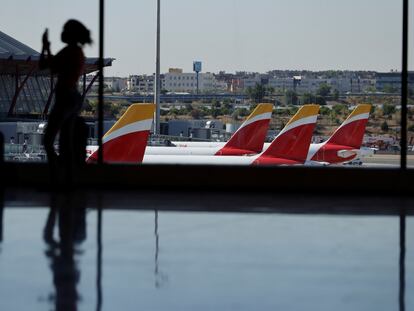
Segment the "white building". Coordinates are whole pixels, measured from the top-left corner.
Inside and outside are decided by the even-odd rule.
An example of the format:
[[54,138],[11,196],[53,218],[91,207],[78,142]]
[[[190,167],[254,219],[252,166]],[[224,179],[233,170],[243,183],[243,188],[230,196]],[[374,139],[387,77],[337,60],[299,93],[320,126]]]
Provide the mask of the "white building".
[[126,78],[112,77],[105,77],[104,82],[105,88],[109,89],[115,92],[119,92],[127,88],[127,80]]
[[261,76],[260,75],[256,75],[254,76],[243,78],[243,84],[244,90],[247,90],[249,88],[254,88],[257,84],[261,84],[262,82]]
[[130,91],[136,91],[138,87],[139,81],[139,76],[137,75],[131,75],[128,77],[127,84],[127,90]]
[[[197,77],[196,73],[186,73],[182,72],[182,69],[170,69],[168,73],[164,74],[164,89],[170,92],[181,92],[196,93],[197,89]],[[199,93],[214,91],[216,83],[216,79],[212,73],[199,73]]]
[[329,81],[326,79],[313,78],[309,78],[303,77],[297,85],[296,88],[296,92],[297,92],[302,94],[307,92],[312,93],[314,93],[319,89],[322,84],[328,84],[329,86]]
[[[323,84],[329,84],[328,79],[311,78],[303,77],[295,77],[296,83],[296,92],[301,94],[309,92],[310,93],[315,93],[319,88]],[[295,86],[294,79],[293,77],[285,78],[278,78],[274,77],[269,79],[268,86],[273,88],[277,91],[294,90]]]
[[[364,79],[356,77],[341,77],[333,78],[313,77],[311,78],[303,76],[299,77],[295,77],[296,81],[296,92],[300,94],[307,93],[316,93],[322,84],[326,84],[330,86],[332,91],[336,89],[341,93],[351,92],[355,93],[364,92],[375,86],[375,80],[371,79]],[[277,91],[295,90],[294,77],[277,77],[265,78],[259,75],[255,76],[243,79],[244,91],[249,87],[254,87],[258,84],[262,84],[266,86],[274,88]]]
[[[149,94],[154,92],[154,87],[155,75],[132,75],[128,77],[127,87],[128,91],[132,91],[137,92],[141,94]],[[161,89],[165,89],[165,81],[162,75],[161,77]]]
[[215,91],[222,92],[227,92],[229,89],[229,85],[226,81],[214,79],[213,84],[213,88]]
[[293,90],[293,78],[270,78],[269,81],[269,86],[273,88],[277,91],[280,91]]

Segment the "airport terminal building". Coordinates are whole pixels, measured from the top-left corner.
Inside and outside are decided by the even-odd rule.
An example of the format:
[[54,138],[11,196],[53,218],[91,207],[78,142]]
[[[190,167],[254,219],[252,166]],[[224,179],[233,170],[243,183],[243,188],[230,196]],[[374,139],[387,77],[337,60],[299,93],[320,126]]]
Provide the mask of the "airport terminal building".
[[[39,70],[38,65],[40,54],[36,51],[23,43],[0,31],[0,121],[6,121],[28,119],[45,119],[53,103],[54,95],[55,78],[49,70]],[[98,71],[98,58],[87,58],[84,75]],[[81,94],[85,95],[89,88],[85,81]],[[113,59],[105,59],[104,66],[111,66]]]
[[[27,146],[31,146],[29,151],[32,154],[41,154],[41,146],[43,130],[45,126],[48,113],[54,101],[54,95],[56,79],[49,70],[39,70],[38,65],[40,53],[12,37],[0,31],[0,131],[4,136],[6,154],[10,154],[14,157],[22,153]],[[97,72],[98,68],[98,58],[87,58],[80,92],[84,97],[98,77],[96,73],[91,81],[86,81],[86,75]],[[104,66],[112,66],[112,59],[104,59]],[[93,128],[90,132],[94,132]]]

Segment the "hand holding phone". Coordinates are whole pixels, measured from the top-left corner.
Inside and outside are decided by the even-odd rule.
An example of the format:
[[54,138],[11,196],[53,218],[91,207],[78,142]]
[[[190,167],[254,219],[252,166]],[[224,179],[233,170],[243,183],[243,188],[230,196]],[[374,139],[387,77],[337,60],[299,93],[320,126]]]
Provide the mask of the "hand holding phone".
[[48,37],[48,28],[46,28],[43,34],[42,39],[43,46],[44,48],[48,48],[50,47],[50,43]]

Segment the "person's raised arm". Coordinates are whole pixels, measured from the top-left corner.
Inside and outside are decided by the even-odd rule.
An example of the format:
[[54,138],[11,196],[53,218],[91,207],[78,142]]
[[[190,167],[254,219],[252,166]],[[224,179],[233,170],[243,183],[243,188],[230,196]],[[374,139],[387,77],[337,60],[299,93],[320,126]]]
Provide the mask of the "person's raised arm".
[[53,55],[51,54],[50,47],[50,43],[48,37],[48,29],[46,29],[42,37],[42,50],[40,55],[39,64],[39,69],[44,70],[42,69],[50,68],[51,66],[51,62]]

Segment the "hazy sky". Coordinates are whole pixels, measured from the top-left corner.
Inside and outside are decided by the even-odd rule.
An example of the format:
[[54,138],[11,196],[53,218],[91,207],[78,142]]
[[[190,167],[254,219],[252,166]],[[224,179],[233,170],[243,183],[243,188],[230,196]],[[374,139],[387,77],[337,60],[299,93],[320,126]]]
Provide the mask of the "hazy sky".
[[[273,69],[301,69],[318,70],[333,69],[370,70],[387,71],[401,68],[401,21],[402,1],[391,0],[271,0],[162,0],[161,70],[165,71],[170,67],[180,67],[187,71],[192,71],[192,60],[203,60],[203,71],[216,72],[222,69],[231,72],[240,70],[264,72]],[[106,0],[106,57],[116,58],[112,68],[106,71],[106,75],[126,76],[132,74],[153,73],[155,69],[155,52],[156,0]],[[63,23],[69,18],[79,19],[91,29],[95,44],[85,50],[87,56],[98,56],[98,1],[80,0],[65,1],[61,0],[2,0],[0,16],[1,30],[39,51],[41,35],[45,27],[49,28],[53,52],[62,47],[59,38]],[[411,52],[414,47],[411,40]],[[410,69],[413,63],[410,57]]]

